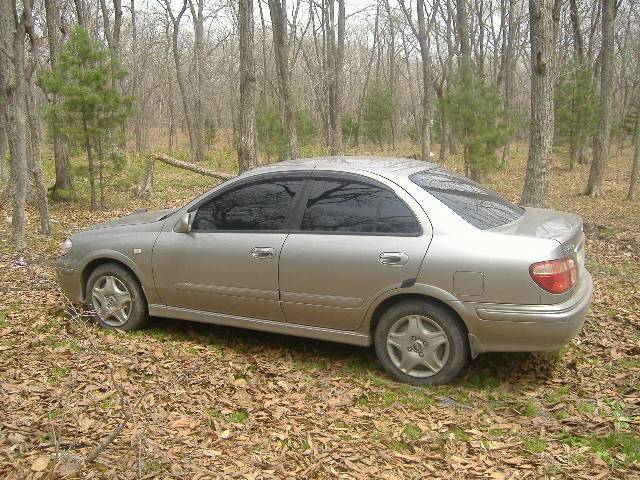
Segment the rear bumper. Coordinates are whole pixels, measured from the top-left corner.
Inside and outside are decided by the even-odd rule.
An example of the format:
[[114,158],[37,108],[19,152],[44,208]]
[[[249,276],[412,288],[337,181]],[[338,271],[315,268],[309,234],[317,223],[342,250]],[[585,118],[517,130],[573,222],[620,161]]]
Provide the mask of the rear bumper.
[[585,271],[580,284],[570,299],[562,303],[551,305],[520,305],[486,304],[467,302],[461,302],[462,315],[468,328],[473,347],[479,353],[491,351],[535,351],[556,350],[571,340],[582,328],[593,297],[593,281],[589,273]]

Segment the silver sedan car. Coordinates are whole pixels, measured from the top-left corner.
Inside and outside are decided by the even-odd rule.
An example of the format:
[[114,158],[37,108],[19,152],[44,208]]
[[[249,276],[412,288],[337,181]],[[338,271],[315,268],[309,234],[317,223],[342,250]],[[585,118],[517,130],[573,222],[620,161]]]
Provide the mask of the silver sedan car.
[[409,159],[362,157],[327,157],[283,162],[255,169],[221,184],[179,209],[137,213],[81,231],[66,240],[56,266],[60,284],[69,298],[86,303],[101,326],[123,330],[140,329],[152,315],[366,346],[373,344],[382,367],[397,379],[417,384],[446,383],[459,374],[468,360],[483,352],[556,350],[579,332],[592,299],[593,283],[585,267],[585,239],[582,222],[577,215],[536,208],[520,208],[480,185],[435,165]]

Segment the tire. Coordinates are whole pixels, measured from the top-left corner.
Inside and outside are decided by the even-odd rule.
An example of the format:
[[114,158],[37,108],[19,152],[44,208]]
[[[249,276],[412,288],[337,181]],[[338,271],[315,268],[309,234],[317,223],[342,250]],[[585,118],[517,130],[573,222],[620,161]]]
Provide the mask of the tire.
[[99,265],[90,275],[86,285],[86,303],[91,312],[92,316],[102,328],[130,331],[142,328],[148,323],[149,318],[147,301],[140,283],[132,273],[123,267],[113,263]]
[[467,334],[459,318],[443,307],[423,301],[411,300],[397,303],[384,312],[375,330],[375,348],[378,359],[386,371],[400,381],[417,385],[444,384],[449,382],[459,375],[470,357],[470,351]]

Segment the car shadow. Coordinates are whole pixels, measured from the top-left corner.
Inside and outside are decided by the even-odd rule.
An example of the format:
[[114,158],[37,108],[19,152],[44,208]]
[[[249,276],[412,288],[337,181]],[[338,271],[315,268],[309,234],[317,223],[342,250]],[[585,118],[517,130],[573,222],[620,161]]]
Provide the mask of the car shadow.
[[[153,317],[150,327],[140,332],[164,340],[182,341],[224,350],[229,349],[242,353],[258,354],[281,353],[284,349],[297,364],[314,368],[321,366],[328,368],[338,368],[347,375],[363,376],[367,375],[393,381],[391,377],[384,372],[378,361],[373,347],[362,347],[326,341],[251,330],[157,317]],[[499,353],[493,352],[480,355],[468,363],[460,376],[451,385],[481,390],[496,388],[506,384],[540,384],[550,379],[558,363],[557,356],[546,354],[519,352],[511,353]]]

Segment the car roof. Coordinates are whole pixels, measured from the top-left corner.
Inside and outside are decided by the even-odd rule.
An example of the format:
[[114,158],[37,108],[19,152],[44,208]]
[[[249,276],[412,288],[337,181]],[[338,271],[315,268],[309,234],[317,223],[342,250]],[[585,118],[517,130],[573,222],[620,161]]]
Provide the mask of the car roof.
[[405,177],[415,172],[438,167],[434,164],[410,158],[371,156],[326,156],[283,161],[259,167],[251,172],[266,173],[273,171],[302,170],[331,171],[344,172],[363,171],[379,174],[386,177],[391,176]]

